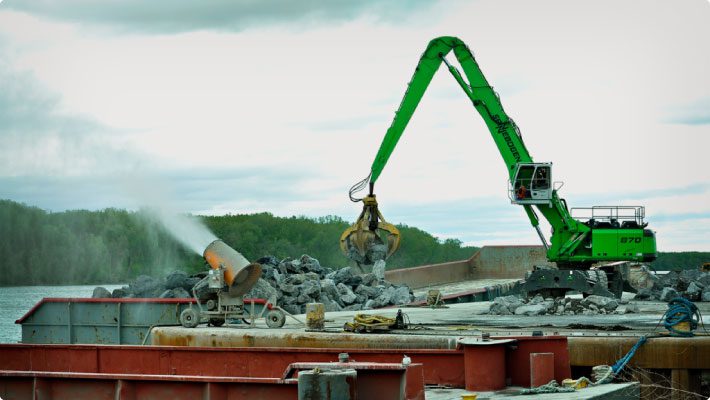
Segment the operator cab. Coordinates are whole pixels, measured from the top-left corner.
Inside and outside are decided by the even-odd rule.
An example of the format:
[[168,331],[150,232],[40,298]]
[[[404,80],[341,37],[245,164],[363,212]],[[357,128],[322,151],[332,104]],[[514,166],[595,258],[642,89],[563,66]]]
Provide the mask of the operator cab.
[[509,184],[509,197],[514,204],[549,204],[552,198],[553,186],[551,171],[552,163],[519,163],[516,167],[514,178]]

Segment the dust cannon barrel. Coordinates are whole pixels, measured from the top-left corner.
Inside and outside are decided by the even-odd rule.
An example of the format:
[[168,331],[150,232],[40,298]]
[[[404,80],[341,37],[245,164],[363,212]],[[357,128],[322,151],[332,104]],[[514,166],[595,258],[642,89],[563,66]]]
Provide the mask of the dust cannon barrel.
[[224,269],[224,276],[225,284],[230,288],[229,293],[234,296],[239,296],[247,293],[257,282],[261,274],[261,265],[256,263],[250,263],[245,257],[222,241],[220,240],[214,240],[204,251],[203,256],[212,269],[218,270],[220,267]]

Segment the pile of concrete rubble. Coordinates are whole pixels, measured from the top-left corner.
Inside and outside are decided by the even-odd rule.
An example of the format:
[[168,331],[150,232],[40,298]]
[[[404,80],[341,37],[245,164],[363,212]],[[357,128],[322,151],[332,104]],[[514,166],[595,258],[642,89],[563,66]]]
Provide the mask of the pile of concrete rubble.
[[[620,302],[616,299],[595,295],[591,295],[585,298],[572,298],[568,297],[550,298],[544,298],[538,295],[530,299],[525,299],[519,296],[510,295],[495,298],[490,307],[489,314],[496,315],[525,315],[529,316],[544,315],[594,315],[601,314],[622,313],[621,309],[617,310]],[[627,304],[623,311],[623,313],[631,313],[638,312],[638,307],[633,304]]]
[[298,259],[287,258],[280,261],[273,257],[265,257],[258,260],[262,267],[262,277],[247,296],[276,300],[277,304],[292,314],[305,313],[305,304],[312,302],[323,303],[327,311],[356,310],[365,310],[410,303],[413,299],[412,290],[406,285],[395,285],[384,280],[385,261],[377,261],[373,267],[373,272],[357,275],[350,266],[335,270],[321,266],[318,260],[307,255],[304,255]]
[[685,270],[681,271],[671,271],[664,275],[654,275],[653,282],[646,287],[638,290],[635,300],[663,301],[667,302],[676,297],[683,297],[693,301],[710,301],[710,273],[697,270]]
[[156,278],[145,275],[141,275],[136,279],[125,286],[115,289],[111,292],[102,287],[96,287],[93,292],[92,297],[95,298],[188,298],[192,297],[190,293],[193,286],[202,279],[198,276],[189,276],[185,273],[181,271],[176,271],[171,273],[164,278]]
[[[305,313],[305,304],[315,302],[323,303],[327,311],[356,310],[365,310],[410,303],[414,299],[411,289],[405,285],[395,285],[384,280],[385,261],[376,261],[372,272],[358,275],[349,267],[333,269],[321,266],[318,260],[306,254],[297,259],[287,258],[281,261],[271,256],[264,257],[256,261],[262,265],[262,276],[246,297],[268,299],[292,314]],[[92,297],[99,298],[190,298],[193,285],[200,281],[201,276],[190,276],[180,271],[175,271],[163,278],[155,278],[142,275],[128,285],[110,292],[102,287],[95,288]]]

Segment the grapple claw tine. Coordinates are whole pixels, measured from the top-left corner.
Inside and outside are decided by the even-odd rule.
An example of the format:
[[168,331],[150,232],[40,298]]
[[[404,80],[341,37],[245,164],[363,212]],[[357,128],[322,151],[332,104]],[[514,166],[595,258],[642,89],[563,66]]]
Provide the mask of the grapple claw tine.
[[[358,263],[371,264],[378,259],[386,259],[396,252],[399,247],[400,241],[400,234],[398,229],[394,225],[387,223],[382,215],[378,210],[376,201],[374,195],[366,197],[363,201],[363,210],[355,224],[345,230],[341,236],[340,241],[340,247],[344,254]],[[373,259],[369,253],[379,252],[380,255]],[[386,250],[372,250],[376,246],[382,247],[383,244]],[[372,224],[374,220],[377,224]]]

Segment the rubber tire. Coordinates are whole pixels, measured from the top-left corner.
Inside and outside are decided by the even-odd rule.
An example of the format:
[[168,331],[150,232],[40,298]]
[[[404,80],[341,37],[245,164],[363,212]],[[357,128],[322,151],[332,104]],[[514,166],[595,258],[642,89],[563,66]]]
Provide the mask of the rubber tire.
[[266,315],[265,318],[266,323],[269,328],[280,328],[284,326],[286,317],[282,311],[274,309],[269,311]]
[[597,284],[601,284],[604,288],[608,288],[608,280],[606,272],[602,270],[588,270],[586,275],[590,278],[589,279],[593,281]]
[[195,309],[191,308],[187,308],[180,314],[180,321],[183,327],[190,328],[194,328],[199,325],[200,320],[199,313]]
[[[595,282],[594,286],[598,285],[606,290],[610,289],[607,275],[604,270],[590,270],[592,269],[586,271],[587,276],[589,281]],[[584,292],[582,294],[584,299],[593,293],[593,288],[592,293],[588,293]]]

